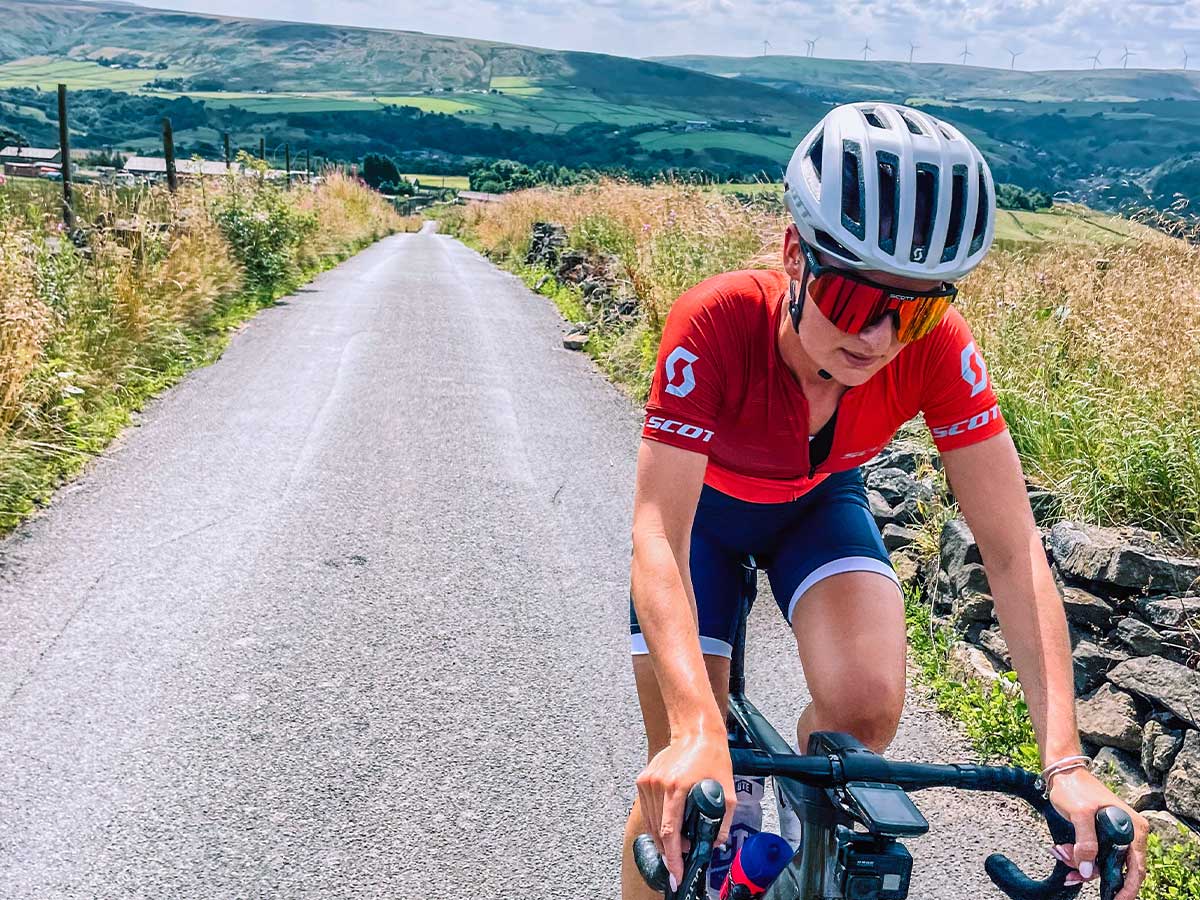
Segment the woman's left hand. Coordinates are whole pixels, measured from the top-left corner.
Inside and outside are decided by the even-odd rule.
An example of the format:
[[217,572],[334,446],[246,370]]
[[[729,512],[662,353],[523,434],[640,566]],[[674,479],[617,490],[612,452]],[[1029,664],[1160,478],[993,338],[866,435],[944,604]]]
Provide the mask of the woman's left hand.
[[1053,776],[1050,794],[1052,805],[1074,825],[1076,839],[1074,844],[1059,845],[1054,848],[1055,856],[1076,870],[1067,879],[1068,886],[1091,880],[1099,874],[1096,865],[1098,849],[1095,821],[1095,814],[1103,807],[1116,806],[1124,810],[1133,821],[1135,835],[1127,856],[1124,887],[1114,900],[1134,900],[1145,876],[1146,860],[1146,847],[1149,828],[1146,819],[1117,797],[1086,768],[1078,768]]

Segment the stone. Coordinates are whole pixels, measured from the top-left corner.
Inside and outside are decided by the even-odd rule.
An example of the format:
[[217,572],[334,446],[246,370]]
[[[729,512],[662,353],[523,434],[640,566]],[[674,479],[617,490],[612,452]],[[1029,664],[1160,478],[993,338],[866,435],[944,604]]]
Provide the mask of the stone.
[[1111,747],[1103,747],[1092,762],[1092,770],[1097,777],[1111,786],[1114,792],[1136,811],[1162,808],[1164,796],[1162,791],[1156,790],[1148,783],[1137,762],[1125,752]]
[[1116,641],[1126,647],[1137,656],[1149,656],[1162,655],[1165,649],[1162,637],[1150,626],[1133,617],[1126,617],[1119,622],[1113,636]]
[[991,595],[990,587],[985,568],[980,564],[971,563],[956,569],[948,570],[954,590],[959,594],[969,591]]
[[1102,646],[1082,638],[1075,645],[1072,652],[1076,694],[1086,693],[1101,683],[1109,671],[1129,658],[1128,654],[1122,651]]
[[890,523],[893,518],[893,508],[878,491],[868,490],[867,497],[871,514],[876,520],[878,526],[882,528],[884,524]]
[[1174,815],[1190,819],[1200,819],[1200,731],[1192,730],[1185,735],[1182,747],[1179,751],[1165,781],[1166,808]]
[[916,480],[906,472],[897,468],[882,468],[870,471],[866,477],[866,486],[879,492],[889,504],[894,506],[911,498],[926,502],[932,501],[934,493],[928,484]]
[[1165,810],[1155,809],[1149,809],[1141,814],[1150,826],[1150,834],[1157,834],[1164,847],[1173,847],[1179,844],[1200,846],[1200,836],[1182,822]]
[[890,551],[903,549],[919,541],[923,534],[920,530],[888,523],[881,531],[884,547]]
[[1068,619],[1103,630],[1108,630],[1114,615],[1113,607],[1098,596],[1078,587],[1068,586],[1062,589],[1063,604]]
[[1178,663],[1159,657],[1136,657],[1120,663],[1108,673],[1108,679],[1118,687],[1138,695],[1195,727],[1200,725],[1200,674]]
[[533,287],[533,292],[540,292],[543,287],[552,279],[551,275],[547,273],[540,276],[535,283]]
[[998,628],[989,628],[981,633],[979,637],[979,644],[989,655],[998,661],[1006,668],[1012,668],[1011,655],[1006,642]]
[[951,519],[944,524],[939,539],[941,569],[952,571],[970,563],[982,564],[982,558],[972,532],[963,519]]
[[918,583],[920,576],[918,563],[911,555],[901,550],[890,553],[891,564],[901,584],[908,585]]
[[1146,724],[1143,731],[1143,741],[1141,755],[1142,769],[1154,780],[1161,780],[1169,770],[1179,749],[1182,745],[1182,733],[1168,729],[1160,722],[1152,718]]
[[556,223],[536,222],[532,226],[530,246],[526,256],[526,263],[531,265],[540,263],[551,267],[557,264],[560,252],[567,242],[567,233],[565,227]]
[[927,513],[920,508],[924,502],[914,497],[910,497],[893,508],[892,517],[892,523],[899,525],[909,525],[924,522]]
[[1103,684],[1093,692],[1079,700],[1076,705],[1079,733],[1085,739],[1098,746],[1113,747],[1135,753],[1141,753],[1143,734],[1139,722],[1137,706],[1132,696],[1115,688],[1110,684]]
[[1146,810],[1142,814],[1149,824],[1150,832],[1158,836],[1164,847],[1168,848],[1180,844],[1200,844],[1200,837],[1180,820],[1169,812],[1162,810]]
[[563,347],[570,350],[579,351],[584,350],[589,336],[585,333],[572,332],[563,337],[562,341]]
[[1108,528],[1069,522],[1058,522],[1051,530],[1049,544],[1055,561],[1064,573],[1082,580],[1150,593],[1183,592],[1200,577],[1200,559],[1183,557],[1154,533],[1135,528]]
[[1168,628],[1182,628],[1190,624],[1200,630],[1200,596],[1172,597],[1162,598],[1143,598],[1139,603],[1139,610],[1144,618],[1153,625]]
[[967,681],[975,681],[987,686],[999,680],[999,674],[991,664],[982,650],[966,642],[958,641],[951,647],[948,660],[951,670]]
[[924,465],[940,468],[940,459],[937,453],[916,445],[897,442],[889,445],[874,459],[863,467],[868,468],[897,468],[910,475],[915,475],[918,469]]
[[955,624],[960,629],[964,630],[977,623],[991,623],[993,619],[993,601],[991,595],[969,590],[957,594],[952,607]]

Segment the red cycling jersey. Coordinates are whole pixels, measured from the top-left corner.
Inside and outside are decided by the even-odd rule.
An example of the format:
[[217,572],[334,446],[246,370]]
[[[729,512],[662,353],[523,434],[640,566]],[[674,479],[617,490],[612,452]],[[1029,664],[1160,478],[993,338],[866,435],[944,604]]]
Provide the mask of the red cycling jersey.
[[848,389],[840,399],[831,450],[820,466],[809,466],[808,404],[799,384],[780,356],[776,339],[789,276],[776,270],[749,270],[716,275],[685,292],[675,303],[667,318],[647,406],[643,437],[708,455],[705,484],[747,502],[774,503],[796,500],[833,472],[851,469],[880,452],[902,424],[922,412],[940,451],[964,447],[1006,430],[984,363],[963,316],[952,307],[930,334],[905,346],[894,359],[862,385]]

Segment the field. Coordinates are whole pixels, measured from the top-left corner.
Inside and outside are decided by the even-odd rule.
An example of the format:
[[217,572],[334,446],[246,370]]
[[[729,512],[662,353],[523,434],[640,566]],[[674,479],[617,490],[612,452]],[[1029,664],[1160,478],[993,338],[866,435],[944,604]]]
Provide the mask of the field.
[[779,158],[781,170],[797,144],[791,137],[756,134],[752,133],[703,130],[683,133],[663,131],[653,131],[638,135],[635,140],[648,149],[692,149],[698,151],[713,148],[731,150],[773,158]]
[[53,59],[46,57],[29,57],[0,65],[0,88],[24,87],[53,90],[58,83],[65,83],[68,88],[76,90],[101,89],[133,91],[158,78],[187,77],[189,72],[180,68],[154,69],[118,69],[78,60]]
[[417,178],[424,188],[449,188],[457,190],[469,190],[469,178],[466,176],[402,173],[403,178]]

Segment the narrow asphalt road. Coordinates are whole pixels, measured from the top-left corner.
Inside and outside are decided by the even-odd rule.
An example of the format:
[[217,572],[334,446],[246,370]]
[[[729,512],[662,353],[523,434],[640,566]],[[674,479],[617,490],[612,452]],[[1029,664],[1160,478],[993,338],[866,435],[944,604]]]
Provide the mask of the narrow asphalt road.
[[[549,303],[454,240],[428,231],[384,240],[262,314],[237,335],[222,358],[168,392],[47,510],[0,544],[0,898],[181,897],[615,898],[620,833],[644,750],[627,655],[626,603],[631,489],[641,415],[583,356],[560,349],[561,322]],[[918,798],[935,835],[912,843],[918,870],[911,896],[936,900],[995,896],[982,873],[982,856],[1000,847],[1037,861],[1040,832],[1001,803],[932,792]],[[751,619],[750,693],[781,726],[803,706],[804,689],[788,633],[768,600]],[[949,727],[914,700],[894,749],[897,758],[959,759],[967,750]]]

